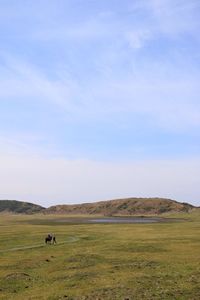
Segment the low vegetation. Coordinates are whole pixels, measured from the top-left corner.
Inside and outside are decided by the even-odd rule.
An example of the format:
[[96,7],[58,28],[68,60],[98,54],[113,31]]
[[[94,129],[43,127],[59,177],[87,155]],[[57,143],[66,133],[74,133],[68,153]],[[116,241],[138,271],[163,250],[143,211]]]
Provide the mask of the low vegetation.
[[[143,224],[77,224],[57,222],[55,227],[55,219],[63,218],[63,216],[49,215],[15,215],[1,215],[0,224],[0,299],[4,300],[43,299],[56,300],[54,299],[89,300],[97,299],[106,300],[122,300],[126,299],[133,300],[154,300],[159,299],[200,300],[200,238],[199,234],[200,226],[200,216],[199,211],[189,213],[181,213],[182,221],[178,222]],[[56,234],[58,244],[54,245],[44,245],[44,238],[49,231]],[[177,218],[177,213],[170,217]]]
[[13,200],[0,200],[0,212],[18,213],[21,214],[32,214],[41,212],[46,209],[45,208],[41,206],[34,204],[26,202],[19,201]]
[[168,199],[156,198],[128,198],[126,199],[120,199],[107,201],[103,201],[94,203],[89,203],[74,205],[59,205],[53,206],[45,210],[45,213],[56,214],[95,214],[112,216],[113,215],[152,215],[175,212],[190,212],[195,207],[186,203],[180,203],[176,201]]
[[195,207],[187,203],[181,203],[173,200],[160,198],[128,198],[124,199],[120,199],[107,201],[102,201],[94,203],[88,203],[72,205],[58,205],[49,207],[45,209],[44,207],[30,203],[12,200],[0,200],[0,212],[20,213],[25,214],[31,214],[40,212],[46,214],[60,214],[99,215],[109,216],[126,215],[157,215],[166,213],[179,212],[189,212],[195,209]]

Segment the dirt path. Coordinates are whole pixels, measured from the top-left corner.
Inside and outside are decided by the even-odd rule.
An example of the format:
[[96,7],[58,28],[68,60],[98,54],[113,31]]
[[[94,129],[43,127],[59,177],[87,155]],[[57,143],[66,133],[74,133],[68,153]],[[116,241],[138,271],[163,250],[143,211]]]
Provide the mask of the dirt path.
[[[29,245],[31,246],[17,247],[8,249],[0,250],[0,253],[16,251],[32,249],[46,247],[51,245],[46,245],[44,242],[43,244]],[[57,246],[69,243],[73,243],[79,240],[79,238],[77,237],[69,237],[67,241],[57,243],[57,244],[51,246]]]

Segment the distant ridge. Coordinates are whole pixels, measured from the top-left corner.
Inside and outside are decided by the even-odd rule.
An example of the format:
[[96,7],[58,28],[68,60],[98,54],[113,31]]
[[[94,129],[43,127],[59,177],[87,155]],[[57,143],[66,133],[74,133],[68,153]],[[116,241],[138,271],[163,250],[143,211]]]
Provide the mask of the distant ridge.
[[14,200],[0,200],[0,213],[5,213],[5,212],[9,213],[24,214],[32,214],[41,212],[45,210],[45,208],[39,205],[34,204],[27,202],[20,201]]
[[26,202],[14,200],[0,200],[0,213],[27,214],[33,214],[37,213],[52,214],[87,215],[91,214],[92,215],[116,216],[123,215],[160,215],[166,213],[170,213],[189,212],[198,208],[188,203],[181,203],[174,200],[162,198],[126,198],[124,199],[120,199],[103,201],[91,203],[87,203],[72,205],[58,205],[47,208],[42,207],[42,206]]
[[119,215],[158,215],[166,213],[179,212],[188,212],[195,208],[193,205],[186,203],[181,203],[174,200],[161,198],[125,198],[127,199],[122,199],[103,201],[98,202],[94,203],[88,203],[73,205],[60,205],[52,206],[48,208],[43,212],[46,214],[83,214],[94,214],[110,216]]

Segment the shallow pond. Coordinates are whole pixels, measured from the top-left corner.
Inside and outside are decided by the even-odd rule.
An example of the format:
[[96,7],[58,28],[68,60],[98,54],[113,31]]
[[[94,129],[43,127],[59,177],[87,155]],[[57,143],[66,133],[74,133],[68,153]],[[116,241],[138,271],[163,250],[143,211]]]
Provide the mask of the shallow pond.
[[172,220],[160,217],[144,217],[140,216],[142,217],[96,217],[92,218],[84,217],[71,217],[67,218],[55,219],[54,222],[59,223],[73,223],[92,224],[119,224],[142,223],[154,223],[167,222],[172,221]]
[[91,219],[86,220],[90,223],[152,223],[161,222],[162,218],[156,218],[138,217],[112,217],[106,218],[107,217],[103,218],[99,218]]

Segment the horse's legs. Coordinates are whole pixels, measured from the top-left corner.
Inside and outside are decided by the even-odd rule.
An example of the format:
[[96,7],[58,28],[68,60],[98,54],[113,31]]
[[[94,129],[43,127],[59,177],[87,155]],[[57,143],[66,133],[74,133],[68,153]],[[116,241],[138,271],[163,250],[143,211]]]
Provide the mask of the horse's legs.
[[45,243],[47,244],[51,243],[51,238],[50,240],[47,236],[47,238],[45,238]]

